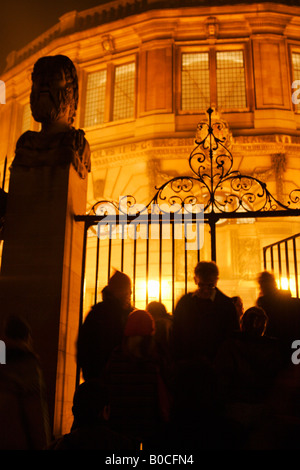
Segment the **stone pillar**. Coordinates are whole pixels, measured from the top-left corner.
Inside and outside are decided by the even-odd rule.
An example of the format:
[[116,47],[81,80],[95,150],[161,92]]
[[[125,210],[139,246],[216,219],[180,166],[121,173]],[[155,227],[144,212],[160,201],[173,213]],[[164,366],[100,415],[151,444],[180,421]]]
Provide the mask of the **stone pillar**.
[[21,135],[16,145],[15,157],[12,164],[3,235],[4,240],[0,281],[0,297],[2,318],[10,314],[22,314],[32,327],[33,346],[39,356],[46,384],[51,424],[55,436],[69,431],[72,421],[72,403],[76,382],[76,339],[79,323],[82,254],[83,244],[83,227],[74,221],[74,215],[85,213],[87,192],[87,176],[90,169],[90,149],[82,130],[73,127],[78,101],[78,81],[76,69],[72,61],[65,55],[40,57],[34,65],[30,98],[31,109],[34,119],[41,124],[41,132],[28,131]]
[[18,313],[24,315],[32,327],[34,347],[40,358],[47,389],[50,416],[55,436],[69,431],[72,420],[72,401],[75,388],[76,368],[76,339],[78,330],[83,239],[83,224],[74,221],[74,215],[86,213],[87,178],[81,178],[73,165],[69,164],[65,166],[13,167],[11,173],[4,232],[3,259],[2,257],[0,298],[2,314]]

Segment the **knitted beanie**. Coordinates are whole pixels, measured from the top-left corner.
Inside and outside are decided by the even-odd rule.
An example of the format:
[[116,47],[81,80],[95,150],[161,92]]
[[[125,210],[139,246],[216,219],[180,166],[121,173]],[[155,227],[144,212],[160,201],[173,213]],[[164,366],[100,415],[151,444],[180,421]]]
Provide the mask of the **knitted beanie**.
[[108,289],[113,293],[128,290],[132,289],[131,288],[131,281],[129,277],[124,273],[120,271],[115,271],[115,272],[110,278],[108,282]]
[[125,326],[124,335],[127,336],[149,336],[154,335],[155,329],[155,323],[153,318],[147,311],[141,310],[136,309],[129,315]]

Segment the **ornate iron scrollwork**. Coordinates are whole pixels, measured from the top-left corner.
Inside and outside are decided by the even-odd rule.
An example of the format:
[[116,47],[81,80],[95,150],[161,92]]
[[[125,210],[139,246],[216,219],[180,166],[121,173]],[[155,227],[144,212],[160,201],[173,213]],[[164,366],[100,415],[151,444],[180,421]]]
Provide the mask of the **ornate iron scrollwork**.
[[[183,209],[188,212],[197,212],[201,208],[209,219],[209,215],[223,216],[235,213],[239,216],[246,212],[256,213],[282,210],[287,211],[300,208],[300,189],[296,188],[290,192],[288,200],[285,204],[277,200],[269,191],[266,184],[253,176],[243,174],[239,171],[233,170],[233,157],[229,148],[231,144],[231,133],[226,122],[221,119],[216,112],[214,120],[212,117],[214,110],[210,107],[207,111],[208,120],[203,120],[198,124],[195,141],[196,145],[189,157],[189,165],[192,175],[178,176],[173,178],[156,188],[156,193],[149,203],[139,209],[139,214],[147,214],[159,207],[160,213],[168,212],[176,212]],[[118,203],[111,201],[99,201],[92,208],[90,213],[97,215],[108,215],[110,208],[114,210],[119,214],[125,214],[130,215],[130,208],[136,209],[136,201],[134,196],[124,196]]]

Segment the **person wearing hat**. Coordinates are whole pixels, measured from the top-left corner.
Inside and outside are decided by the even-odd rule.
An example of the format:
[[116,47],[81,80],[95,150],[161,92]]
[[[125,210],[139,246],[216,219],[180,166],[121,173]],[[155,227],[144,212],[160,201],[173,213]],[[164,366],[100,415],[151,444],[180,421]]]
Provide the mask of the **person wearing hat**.
[[168,419],[169,396],[165,384],[162,378],[158,359],[155,347],[155,323],[151,314],[144,310],[136,309],[129,315],[125,326],[122,344],[113,351],[107,367],[107,381],[110,398],[110,423],[115,431],[136,439],[143,443],[143,448],[157,436],[163,425]]
[[137,360],[149,357],[153,353],[155,342],[154,344],[155,323],[153,317],[147,312],[142,310],[136,309],[129,316],[126,323],[124,331],[123,346],[124,351],[129,355],[133,357]]
[[79,330],[77,345],[77,358],[78,364],[81,369],[84,380],[93,379],[101,377],[104,368],[110,355],[114,348],[122,342],[124,329],[128,315],[133,309],[131,302],[131,279],[124,273],[116,270],[109,280],[107,285],[102,292],[103,300],[93,306]]

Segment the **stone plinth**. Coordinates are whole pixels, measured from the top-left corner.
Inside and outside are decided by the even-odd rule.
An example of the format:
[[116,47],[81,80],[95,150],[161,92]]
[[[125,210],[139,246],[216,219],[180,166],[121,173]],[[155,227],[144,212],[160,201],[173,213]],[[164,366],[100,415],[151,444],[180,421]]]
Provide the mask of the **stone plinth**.
[[32,326],[34,347],[40,358],[47,388],[50,416],[55,436],[69,431],[72,420],[71,406],[75,388],[76,366],[76,339],[79,322],[79,314],[83,235],[83,225],[74,221],[74,215],[84,213],[86,208],[87,179],[82,179],[70,163],[65,166],[49,166],[29,168],[23,167],[13,167],[11,173],[4,236],[0,296],[2,316],[15,312],[23,315]]

